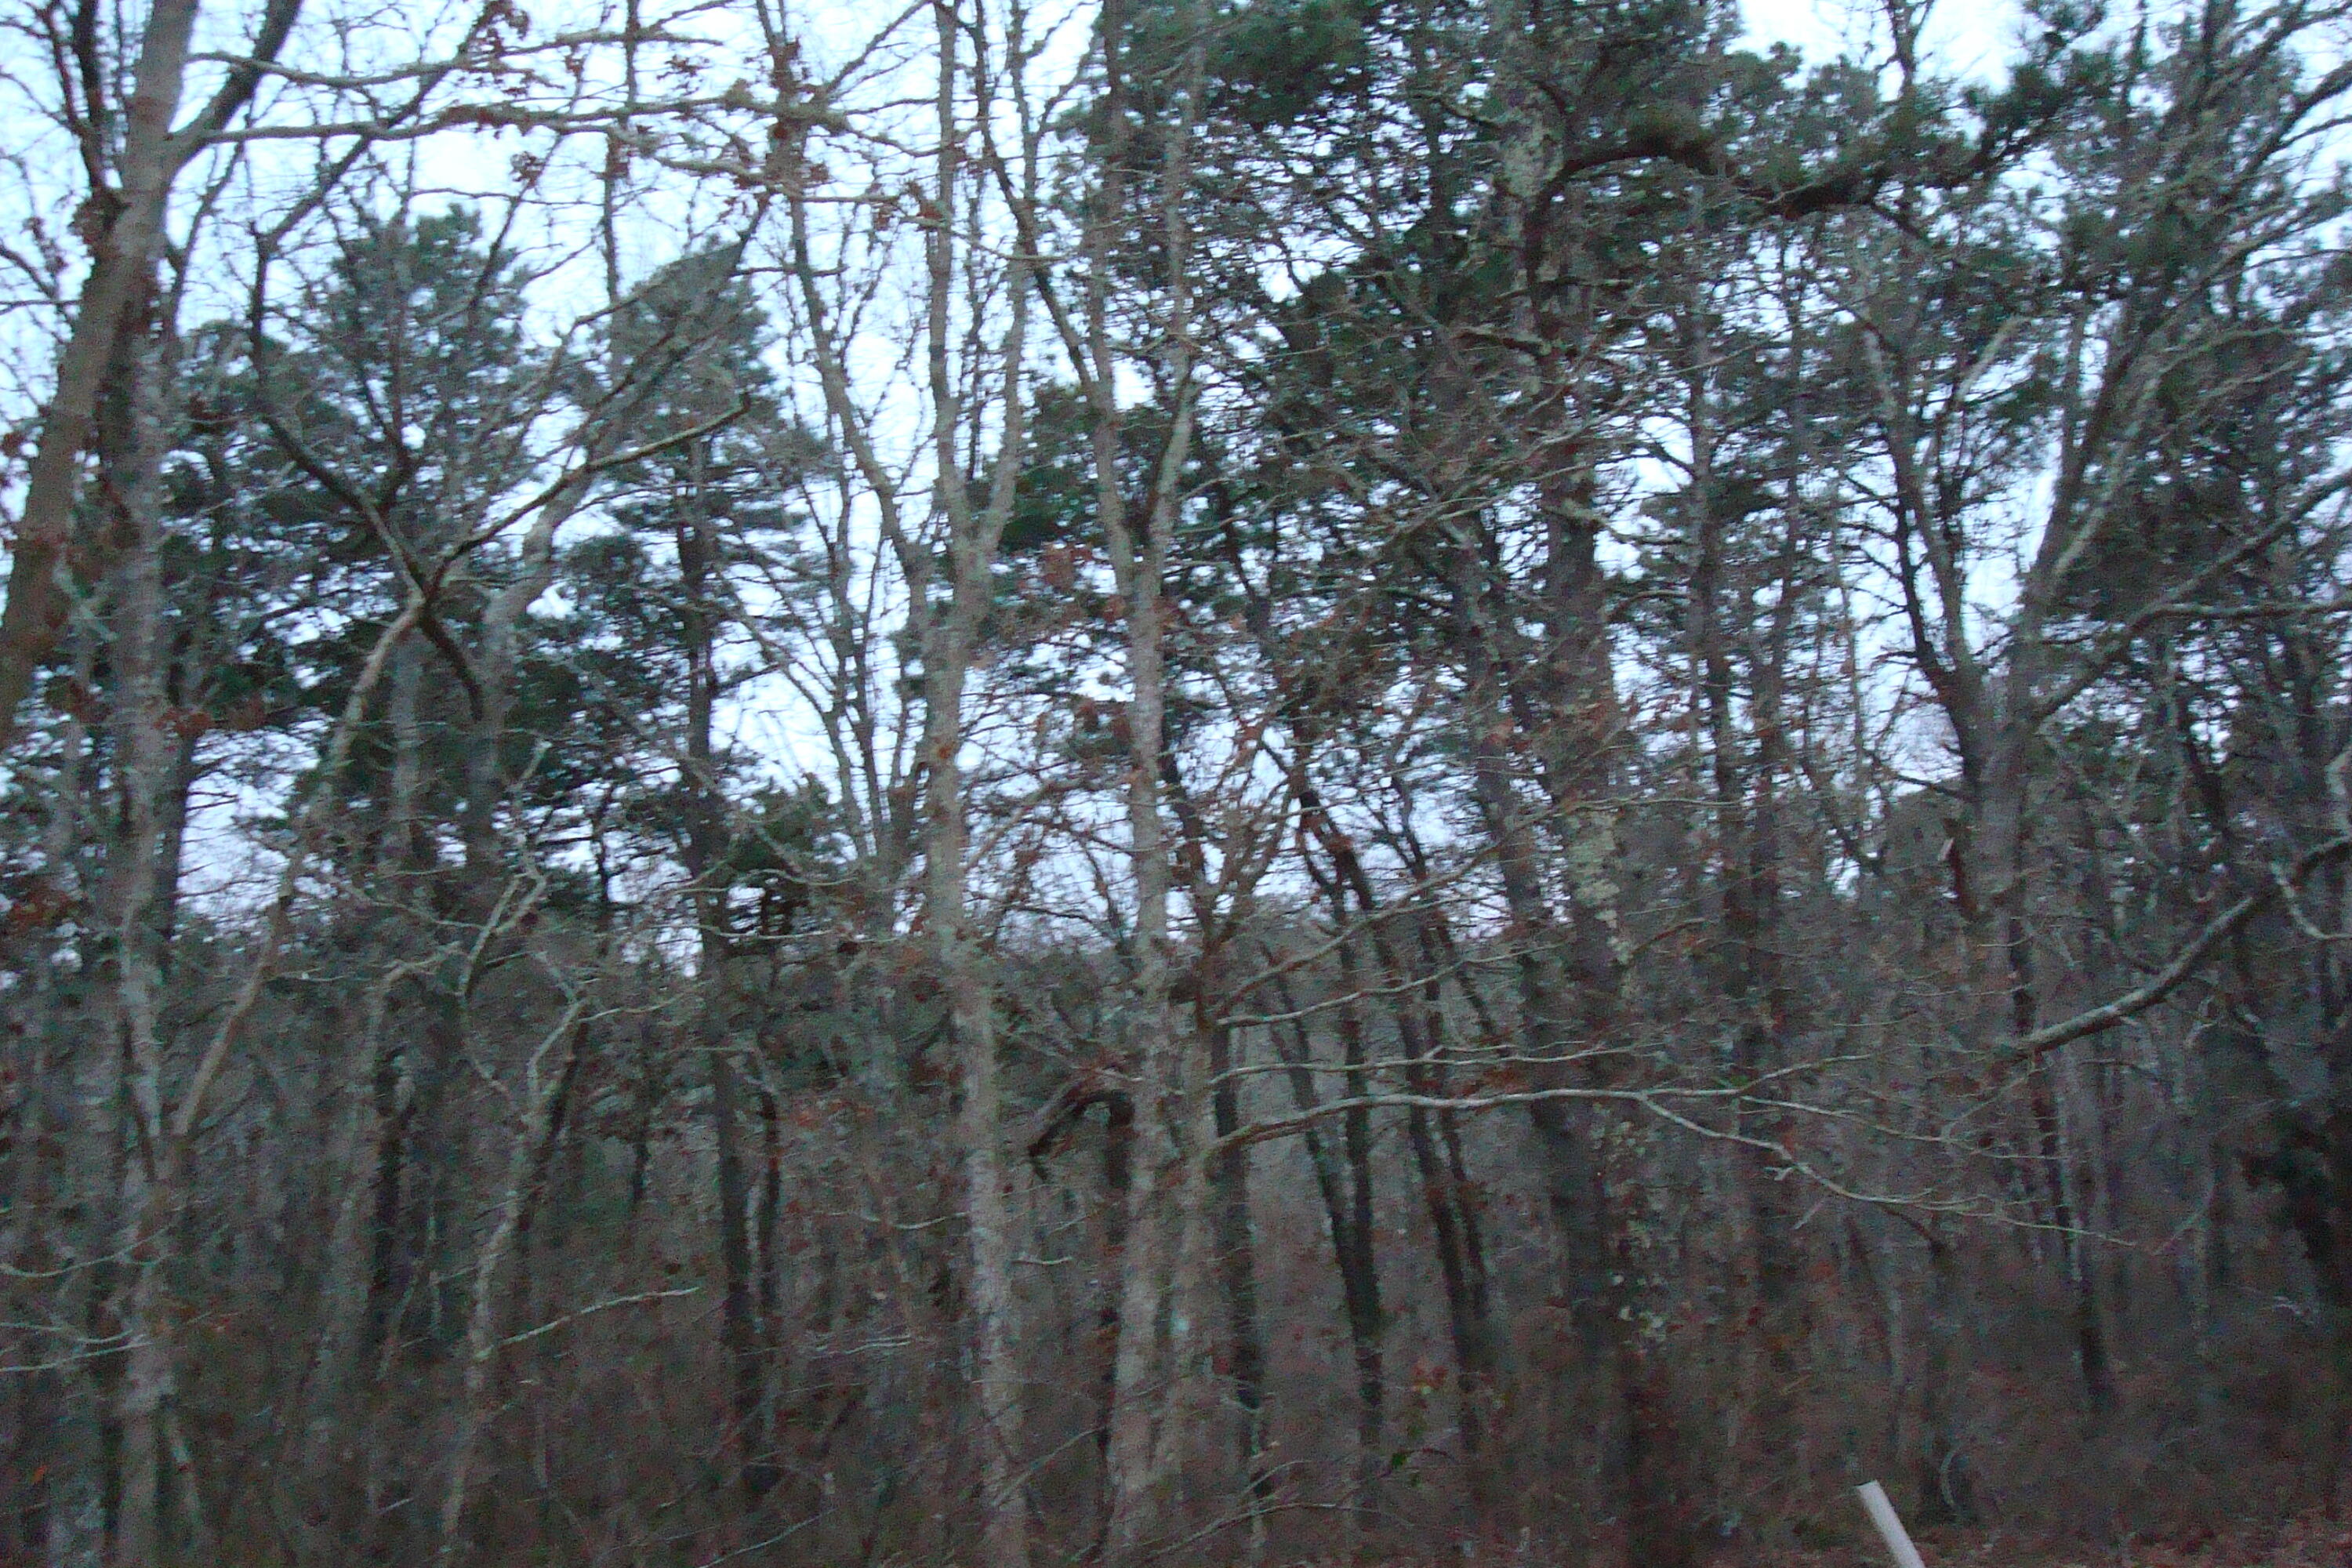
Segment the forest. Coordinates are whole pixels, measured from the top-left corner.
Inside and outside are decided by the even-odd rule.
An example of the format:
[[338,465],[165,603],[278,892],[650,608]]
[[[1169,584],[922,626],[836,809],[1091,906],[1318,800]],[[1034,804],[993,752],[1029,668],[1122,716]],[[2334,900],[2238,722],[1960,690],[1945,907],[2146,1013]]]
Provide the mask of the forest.
[[0,1564],[14,1568],[1499,1563],[1613,1568],[1879,1561],[1853,1489],[1875,1478],[1927,1537],[2105,1555],[2336,1519],[2352,1468],[2352,0],[1861,0],[1800,47],[1720,0],[0,0]]

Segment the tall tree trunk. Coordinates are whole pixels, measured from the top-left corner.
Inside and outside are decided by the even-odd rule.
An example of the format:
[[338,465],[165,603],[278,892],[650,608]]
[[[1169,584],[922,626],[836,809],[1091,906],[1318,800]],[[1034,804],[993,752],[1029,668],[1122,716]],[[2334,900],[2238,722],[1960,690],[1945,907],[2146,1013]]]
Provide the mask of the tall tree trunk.
[[[1407,1127],[1437,1241],[1459,1375],[1459,1414],[1469,1500],[1477,1522],[1486,1521],[1511,1457],[1504,1450],[1486,1452],[1486,1424],[1497,1408],[1499,1371],[1479,1190],[1469,1175],[1457,1113],[1416,1109]],[[1401,1021],[1401,1032],[1416,1064],[1407,1073],[1408,1088],[1414,1095],[1443,1099],[1450,1093],[1443,976],[1451,972],[1484,1035],[1499,1038],[1486,1005],[1469,979],[1441,910],[1424,893],[1417,894],[1412,923],[1423,974],[1417,1013],[1400,989],[1401,1018],[1418,1018],[1418,1030]],[[1432,867],[1407,813],[1396,837],[1406,868],[1425,890],[1432,879]]]
[[[1716,421],[1709,376],[1714,346],[1701,327],[1686,328],[1683,353],[1690,371],[1687,419],[1692,454],[1687,505],[1696,544],[1690,581],[1687,637],[1706,730],[1721,889],[1721,930],[1715,979],[1729,1015],[1734,1068],[1743,1082],[1755,1082],[1782,1064],[1788,997],[1777,976],[1780,866],[1773,776],[1778,728],[1777,661],[1753,627],[1727,625],[1729,605],[1749,604],[1752,595],[1727,578],[1734,569],[1717,499]],[[1748,1214],[1750,1319],[1748,1453],[1734,1457],[1769,1489],[1782,1479],[1795,1456],[1790,1386],[1796,1375],[1790,1221],[1769,1150],[1759,1145],[1786,1131],[1779,1119],[1743,1100],[1734,1128],[1745,1140],[1734,1155]],[[1738,721],[1734,642],[1745,642],[1749,654],[1754,756]],[[1783,617],[1795,588],[1783,577],[1780,613]]]
[[[122,1255],[131,1274],[122,1324],[129,1346],[120,1398],[122,1477],[116,1552],[121,1562],[144,1565],[176,1558],[182,1546],[168,1529],[165,1437],[177,1376],[173,1320],[166,1310],[171,1250],[164,1237],[147,1229],[165,1135],[166,1048],[158,912],[165,896],[158,879],[174,743],[169,731],[163,567],[162,462],[175,348],[167,324],[148,325],[142,308],[139,336],[128,342],[102,402],[99,440],[118,561],[111,658],[115,691],[120,831],[109,847],[115,1002],[128,1112],[137,1136],[124,1167]],[[194,1519],[195,1499],[178,1499],[184,1518]]]
[[[1105,1558],[1113,1568],[1132,1568],[1167,1524],[1207,1383],[1197,1359],[1203,1332],[1206,1179],[1200,1154],[1209,1100],[1202,1043],[1178,1036],[1170,1006],[1169,903],[1171,878],[1160,806],[1166,700],[1166,563],[1191,456],[1195,405],[1188,218],[1191,142],[1206,62],[1193,26],[1175,87],[1181,112],[1163,142],[1159,226],[1166,254],[1167,310],[1159,356],[1174,406],[1139,521],[1129,516],[1120,469],[1124,429],[1106,291],[1111,279],[1111,224],[1125,208],[1123,129],[1105,152],[1088,239],[1087,342],[1095,497],[1124,610],[1129,688],[1126,789],[1129,858],[1136,891],[1129,1034],[1137,1083],[1137,1155],[1130,1176],[1127,1254],[1108,1463],[1111,1502]],[[1116,4],[1099,13],[1112,114],[1117,121],[1123,13]]]
[[720,791],[713,727],[719,691],[717,648],[721,622],[720,542],[706,494],[707,453],[693,447],[684,509],[676,531],[688,682],[682,762],[688,807],[684,857],[698,932],[695,1038],[707,1077],[714,1150],[721,1294],[720,1339],[727,1367],[728,1415],[726,1443],[744,1500],[755,1504],[774,1483],[773,1470],[754,1449],[765,1393],[762,1360],[758,1351],[750,1231],[750,1188],[743,1158],[739,1079],[729,1023],[731,1005],[727,807]]
[[[1556,500],[1549,611],[1552,646],[1532,666],[1546,701],[1513,681],[1518,667],[1504,655],[1486,564],[1465,555],[1456,576],[1467,677],[1473,792],[1492,842],[1510,917],[1535,1088],[1559,1093],[1631,1086],[1622,1066],[1578,1067],[1577,1053],[1608,1047],[1619,1023],[1616,828],[1607,795],[1607,758],[1613,743],[1613,690],[1606,667],[1605,618],[1588,506]],[[1649,1131],[1638,1111],[1584,1112],[1562,1098],[1530,1102],[1548,1205],[1562,1236],[1566,1296],[1591,1370],[1609,1369],[1622,1405],[1610,1478],[1622,1496],[1633,1560],[1659,1568],[1689,1568],[1698,1547],[1664,1342],[1664,1279],[1654,1226],[1647,1215]],[[1517,786],[1508,737],[1514,726],[1539,758],[1547,824],[1559,845],[1571,904],[1567,920],[1556,920],[1546,896],[1536,841]],[[1565,955],[1564,974],[1554,968],[1554,948]]]
[[[1019,255],[1010,268],[1007,324],[1001,354],[1002,438],[984,507],[974,509],[961,448],[964,408],[950,368],[958,202],[963,173],[956,110],[961,25],[948,0],[934,0],[933,14],[940,50],[936,108],[940,136],[931,200],[940,216],[927,237],[927,342],[931,400],[935,505],[947,522],[951,597],[943,608],[924,610],[925,907],[955,1040],[961,1104],[957,1127],[967,1231],[968,1300],[977,1370],[982,1554],[991,1564],[1024,1568],[1030,1553],[1024,1429],[1013,1275],[1016,1164],[1008,1157],[996,1001],[971,910],[968,806],[962,765],[966,685],[983,616],[992,598],[996,553],[1013,505],[1024,441],[1025,343],[1034,258]],[[907,568],[919,605],[927,595],[929,566]]]
[[[2033,896],[2033,836],[2031,826],[2033,758],[2040,740],[2025,719],[2040,689],[2038,639],[2029,626],[2021,627],[2004,675],[2001,714],[1987,720],[1989,760],[1975,805],[1974,840],[1979,858],[1978,886],[1984,889],[1981,931],[1995,951],[1995,984],[2006,989],[2006,1024],[2011,1041],[2024,1041],[2040,1026],[2042,1010],[2027,901]],[[2104,1423],[2113,1405],[2114,1384],[2095,1276],[2084,1255],[2084,1237],[2069,1150],[2050,1081],[2051,1054],[2035,1052],[2028,1065],[2026,1088],[2034,1141],[2032,1174],[2055,1237],[2070,1304],[2075,1363],[2085,1410],[2095,1426]]]
[[1108,1485],[1112,1417],[1118,1405],[1117,1359],[1121,1330],[1129,1218],[1129,1202],[1134,1160],[1135,1103],[1131,1093],[1107,1097],[1102,1161],[1103,1257],[1107,1262],[1095,1315],[1100,1362],[1095,1436],[1104,1480],[1093,1552],[1098,1560],[1107,1549],[1112,1501]]
[[131,94],[124,109],[119,189],[91,192],[89,202],[103,222],[27,476],[26,496],[12,542],[6,605],[0,612],[0,748],[13,742],[34,672],[50,654],[65,626],[69,601],[58,576],[66,567],[86,449],[102,432],[105,402],[139,403],[153,394],[144,383],[158,369],[147,349],[154,273],[172,185],[186,155],[172,138],[199,0],[160,0],[151,7],[142,36]]
[[[782,1343],[783,1268],[779,1233],[782,1210],[783,1146],[779,1097],[764,1079],[756,1088],[761,1131],[761,1171],[753,1224],[758,1274],[757,1300],[760,1349],[763,1357],[774,1358]],[[772,1415],[763,1438],[772,1446],[775,1422]]]

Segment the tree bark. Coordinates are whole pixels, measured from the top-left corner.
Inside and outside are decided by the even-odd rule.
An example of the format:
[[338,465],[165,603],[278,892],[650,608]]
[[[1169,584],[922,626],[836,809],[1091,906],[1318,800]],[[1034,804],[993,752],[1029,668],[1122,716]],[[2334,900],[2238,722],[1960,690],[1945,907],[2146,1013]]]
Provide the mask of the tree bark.
[[[140,342],[127,348],[106,395],[99,441],[120,548],[112,645],[119,784],[123,801],[120,833],[110,847],[117,1016],[135,1146],[127,1161],[121,1211],[129,1222],[122,1250],[132,1274],[123,1327],[130,1346],[119,1407],[123,1466],[116,1552],[124,1563],[157,1563],[179,1553],[169,1529],[164,1435],[176,1380],[165,1247],[140,1226],[160,1173],[155,1159],[165,1140],[165,1036],[157,913],[166,786],[174,748],[168,730],[161,494],[165,385],[173,359],[168,329],[149,337],[142,310]],[[182,1498],[180,1507],[193,1516],[194,1499]]]

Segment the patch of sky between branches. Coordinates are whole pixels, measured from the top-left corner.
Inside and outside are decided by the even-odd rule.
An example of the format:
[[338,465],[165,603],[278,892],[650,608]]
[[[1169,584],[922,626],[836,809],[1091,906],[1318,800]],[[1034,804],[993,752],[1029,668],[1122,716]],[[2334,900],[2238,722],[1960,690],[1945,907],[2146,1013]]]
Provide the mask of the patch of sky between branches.
[[[1850,0],[1742,0],[1741,9],[1748,26],[1742,41],[1759,48],[1783,42],[1796,48],[1809,63],[1822,63],[1842,56],[1884,59],[1886,50],[1883,14],[1879,5]],[[1922,61],[1933,61],[1937,71],[1989,82],[2000,79],[2020,34],[2024,10],[2017,0],[1948,0],[1933,7],[1919,38]]]

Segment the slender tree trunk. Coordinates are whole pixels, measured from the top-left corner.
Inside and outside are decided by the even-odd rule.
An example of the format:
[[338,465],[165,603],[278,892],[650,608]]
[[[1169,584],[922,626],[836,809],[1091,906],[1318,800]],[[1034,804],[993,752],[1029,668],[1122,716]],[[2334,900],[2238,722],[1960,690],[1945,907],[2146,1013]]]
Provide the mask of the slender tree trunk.
[[639,1021],[628,1140],[630,1153],[625,1237],[634,1238],[638,1233],[638,1223],[650,1190],[652,1151],[659,1106],[663,1096],[665,1072],[656,1033],[649,1011]]
[[[1244,1142],[1215,1157],[1208,1172],[1209,1195],[1215,1213],[1216,1269],[1225,1305],[1234,1405],[1241,1418],[1235,1428],[1238,1463],[1247,1498],[1249,1551],[1253,1561],[1262,1556],[1267,1542],[1266,1506],[1274,1496],[1274,1478],[1264,1464],[1266,1353],[1260,1317],[1255,1245],[1251,1217],[1249,1149]],[[1222,1140],[1242,1125],[1239,1076],[1235,1072],[1234,1030],[1219,1016],[1232,999],[1224,995],[1223,962],[1226,944],[1255,885],[1255,879],[1212,880],[1208,871],[1214,838],[1185,782],[1175,752],[1162,749],[1160,773],[1181,835],[1176,862],[1198,932],[1199,952],[1191,975],[1193,1033],[1205,1047],[1213,1135]]]
[[[993,988],[970,910],[968,810],[962,770],[965,689],[979,629],[995,594],[994,560],[1017,496],[1027,403],[1026,328],[1039,258],[1017,247],[1004,273],[1005,332],[997,362],[1003,418],[985,506],[976,509],[961,443],[969,433],[964,397],[950,368],[959,300],[960,202],[967,129],[956,116],[964,25],[948,0],[935,0],[931,12],[940,42],[934,189],[925,194],[926,343],[930,401],[933,518],[945,523],[943,538],[920,538],[908,525],[897,479],[868,437],[809,246],[806,203],[792,196],[793,272],[808,315],[824,394],[859,474],[871,489],[887,544],[896,556],[920,637],[924,716],[919,758],[922,810],[896,819],[905,825],[919,816],[923,845],[925,928],[949,1004],[961,1099],[956,1131],[965,1213],[971,1324],[977,1370],[982,1552],[994,1568],[1024,1568],[1030,1552],[1023,1459],[1025,1445],[1013,1278],[1015,1166],[1007,1157]],[[1040,170],[1035,127],[1024,121],[1016,192],[1009,189],[1021,235],[1034,236]],[[944,563],[950,591],[943,606],[931,596]],[[1016,83],[1028,60],[1016,48],[1006,64]],[[903,841],[907,830],[895,824],[877,840]],[[875,900],[872,919],[886,920],[887,902]]]
[[[498,1290],[500,1270],[530,1226],[536,1184],[532,1178],[546,1158],[553,1137],[555,1111],[569,1084],[585,1036],[578,1022],[585,998],[575,998],[527,1059],[522,1088],[523,1117],[513,1136],[498,1219],[482,1246],[472,1272],[457,1423],[439,1516],[437,1560],[445,1563],[461,1562],[467,1554],[464,1531],[474,1469],[487,1423],[505,1297]],[[562,1062],[551,1065],[548,1056],[561,1049]]]
[[[1273,1479],[1265,1467],[1266,1355],[1259,1317],[1259,1300],[1249,1189],[1249,1159],[1246,1146],[1237,1146],[1218,1159],[1211,1174],[1220,1279],[1226,1304],[1234,1405],[1238,1409],[1237,1457],[1253,1515],[1252,1538],[1255,1551],[1262,1546],[1264,1529],[1260,1513],[1274,1497]],[[1195,1028],[1207,1047],[1215,1134],[1222,1140],[1241,1126],[1238,1081],[1229,1075],[1234,1066],[1234,1030],[1213,1016],[1223,1001],[1217,984],[1213,952],[1204,955],[1196,978]]]
[[373,1364],[393,1331],[394,1314],[403,1293],[404,1246],[402,1209],[406,1110],[403,1101],[402,1047],[387,1033],[376,1050],[371,1086],[374,1130],[369,1231],[370,1263],[364,1286],[365,1299],[356,1360],[360,1366]]
[[772,1469],[754,1448],[764,1396],[763,1365],[758,1352],[750,1232],[750,1189],[743,1159],[739,1079],[729,1024],[732,945],[729,932],[726,806],[720,794],[713,727],[719,684],[716,652],[720,623],[719,539],[705,497],[705,453],[693,447],[684,511],[676,530],[688,679],[682,763],[689,803],[684,858],[699,934],[694,1035],[709,1085],[718,1207],[717,1251],[721,1277],[720,1339],[728,1370],[727,1446],[745,1502],[755,1505],[774,1482]]
[[1107,1262],[1096,1313],[1097,1344],[1101,1356],[1095,1440],[1105,1479],[1093,1552],[1099,1559],[1107,1547],[1111,1501],[1108,1483],[1112,1416],[1117,1405],[1117,1353],[1120,1340],[1129,1221],[1129,1199],[1134,1159],[1135,1111],[1131,1094],[1107,1098],[1102,1163],[1103,1257]]
[[[774,1483],[775,1472],[757,1446],[765,1392],[762,1361],[759,1352],[750,1226],[750,1187],[743,1157],[740,1080],[730,1041],[718,1025],[721,1003],[706,999],[705,1022],[697,1032],[709,1082],[719,1212],[718,1248],[722,1279],[720,1337],[729,1370],[728,1448],[735,1457],[737,1479],[747,1503],[756,1503]],[[712,993],[723,995],[723,981],[716,975],[708,983]],[[722,952],[709,957],[721,976],[726,963]]]
[[[1460,1379],[1459,1422],[1474,1507],[1484,1511],[1482,1478],[1483,1403],[1490,1394],[1493,1365],[1483,1251],[1456,1131],[1448,1118],[1442,1156],[1430,1110],[1417,1103],[1408,1109],[1407,1131],[1433,1226]],[[1318,792],[1301,770],[1291,785],[1310,832],[1331,858],[1333,877],[1328,891],[1344,925],[1346,895],[1351,891],[1363,917],[1362,931],[1380,967],[1381,989],[1393,998],[1394,1016],[1405,1059],[1402,1074],[1407,1090],[1417,1097],[1443,1094],[1445,1076],[1439,1057],[1443,1030],[1439,984],[1433,977],[1416,987],[1396,947],[1394,934],[1353,841],[1326,812]],[[1424,917],[1414,921],[1429,973],[1441,970],[1429,921]],[[1354,990],[1352,944],[1343,941],[1339,950],[1344,987]],[[1359,1194],[1358,1223],[1370,1229],[1369,1159]],[[1349,1093],[1366,1093],[1370,1086],[1350,1078]],[[1353,1016],[1352,1005],[1342,1010],[1343,1028]],[[1376,1279],[1371,1310],[1379,1311]]]
[[302,1437],[298,1468],[302,1474],[325,1477],[333,1459],[336,1441],[361,1372],[378,1350],[383,1296],[373,1277],[380,1259],[375,1226],[377,1143],[389,1124],[390,1112],[374,1093],[384,1076],[389,996],[405,971],[399,966],[370,985],[360,1005],[347,1063],[325,1063],[320,1070],[314,1122],[321,1155],[308,1205],[323,1254],[310,1263],[309,1301],[320,1328],[307,1356],[301,1390]]
[[[1314,1114],[1321,1104],[1312,1044],[1305,1020],[1295,1020],[1286,1047],[1276,1037],[1297,1110],[1307,1119],[1300,1134],[1321,1201],[1339,1283],[1356,1382],[1358,1468],[1352,1500],[1360,1529],[1363,1513],[1376,1506],[1374,1469],[1379,1463],[1384,1389],[1380,1329],[1381,1310],[1373,1237],[1366,1233],[1369,1206],[1343,1131],[1341,1152],[1335,1152]],[[1341,1079],[1342,1098],[1360,1098],[1364,1091],[1359,1073]],[[1286,980],[1277,982],[1276,993],[1286,1012],[1300,1011]],[[1362,1066],[1360,1037],[1349,1065]]]
[[[1407,1136],[1433,1232],[1457,1369],[1457,1423],[1473,1512],[1483,1516],[1489,1500],[1486,1476],[1485,1418],[1494,1372],[1490,1332],[1485,1302],[1484,1265],[1475,1215],[1467,1210],[1466,1182],[1460,1177],[1458,1136],[1441,1150],[1436,1131],[1437,1114],[1416,1103],[1407,1115]],[[1442,1068],[1433,1063],[1407,1068],[1405,1088],[1416,1098],[1444,1098],[1450,1090]]]
[[[555,580],[555,537],[588,493],[584,480],[575,479],[560,486],[537,510],[518,544],[515,576],[489,597],[483,612],[475,683],[480,696],[464,760],[465,804],[459,825],[468,876],[476,897],[485,902],[499,874],[496,811],[510,785],[507,765],[509,731],[518,699],[522,626],[529,610]],[[688,634],[689,641],[709,637],[709,610],[698,601],[688,614],[696,620]],[[609,432],[598,431],[594,447],[617,445]],[[705,586],[698,579],[688,590],[696,593]]]
[[[774,1358],[782,1343],[783,1269],[779,1234],[783,1199],[782,1189],[783,1147],[780,1109],[776,1093],[764,1080],[756,1089],[761,1131],[761,1166],[754,1218],[758,1277],[757,1298],[760,1348],[763,1357]],[[772,1445],[775,1423],[772,1415],[764,1437]]]
[[[956,110],[961,30],[952,5],[936,0],[932,9],[940,52],[936,106],[940,139],[931,201],[940,217],[925,240],[929,277],[927,331],[937,510],[947,521],[951,597],[944,608],[917,611],[929,621],[924,631],[925,907],[956,1045],[961,1101],[957,1129],[967,1230],[968,1300],[977,1369],[982,1553],[991,1564],[1024,1568],[1030,1555],[1024,1421],[1014,1279],[1017,1164],[1008,1158],[995,996],[970,908],[970,832],[962,760],[966,686],[982,617],[992,597],[996,552],[1013,508],[1024,440],[1025,339],[1034,258],[1016,257],[1010,269],[1007,322],[1001,357],[1003,434],[984,508],[973,508],[960,445],[964,406],[950,368],[958,204],[963,174]],[[919,606],[927,595],[929,566],[907,565]]]
[[[1095,495],[1125,614],[1129,688],[1126,808],[1136,901],[1130,1032],[1137,1087],[1137,1156],[1130,1175],[1127,1255],[1108,1460],[1111,1503],[1105,1557],[1112,1568],[1132,1568],[1169,1521],[1174,1485],[1186,1462],[1205,1377],[1195,1363],[1202,1336],[1205,1176],[1199,1156],[1209,1098],[1201,1043],[1178,1037],[1170,1005],[1169,908],[1171,877],[1160,808],[1166,700],[1165,567],[1191,453],[1195,397],[1190,299],[1189,154],[1205,61],[1196,38],[1184,49],[1179,122],[1165,139],[1160,191],[1168,299],[1161,358],[1175,405],[1139,526],[1129,517],[1119,468],[1123,430],[1107,302],[1112,221],[1124,210],[1123,131],[1106,150],[1088,244],[1088,338]],[[1099,15],[1113,117],[1118,119],[1122,9],[1113,4]]]
[[[1469,1498],[1475,1521],[1485,1523],[1511,1457],[1506,1451],[1485,1452],[1486,1421],[1498,1409],[1499,1373],[1479,1190],[1469,1175],[1456,1113],[1417,1111],[1408,1127],[1438,1244],[1460,1378],[1459,1408]],[[1419,1033],[1401,1026],[1410,1053],[1419,1064],[1408,1072],[1408,1088],[1415,1094],[1441,1098],[1450,1093],[1443,975],[1453,971],[1474,1016],[1489,1037],[1498,1037],[1485,1004],[1468,980],[1441,910],[1423,898],[1413,913],[1416,945],[1425,978],[1419,988]],[[1418,882],[1429,883],[1431,867],[1407,820],[1398,838],[1405,862]]]
[[[2040,1024],[2041,1003],[2026,906],[2032,889],[2032,835],[2029,824],[2032,759],[2039,742],[2014,716],[2027,710],[2038,688],[2036,648],[2030,636],[2011,652],[2004,700],[2008,716],[2000,723],[1979,811],[1979,840],[1988,868],[1980,882],[1990,888],[1986,914],[2008,993],[2007,1023],[2011,1039],[2024,1040]],[[2072,1158],[2050,1082],[2051,1058],[2037,1053],[2028,1068],[2027,1089],[2035,1142],[2034,1175],[2053,1227],[2070,1302],[2076,1365],[2087,1414],[2095,1426],[2105,1423],[2114,1403],[2114,1383],[2095,1273],[2084,1255],[2083,1216],[2075,1198]]]
[[[404,964],[376,987],[367,1014],[372,1126],[366,1268],[360,1326],[352,1359],[355,1370],[375,1365],[394,1331],[395,1312],[404,1294],[408,1251],[403,1197],[415,1098],[415,1058],[394,1016],[394,996],[407,977]],[[424,646],[418,638],[405,638],[391,654],[387,677],[386,721],[392,753],[382,862],[391,868],[392,897],[396,903],[424,891],[436,855],[421,805],[425,773],[420,704],[424,682]],[[420,908],[410,918],[431,935],[429,917]]]
[[[1344,1195],[1334,1194],[1346,1206],[1346,1222],[1332,1226],[1335,1254],[1341,1278],[1356,1381],[1358,1416],[1358,1469],[1353,1500],[1360,1526],[1379,1515],[1381,1481],[1384,1471],[1385,1374],[1383,1342],[1385,1325],[1378,1265],[1370,1109],[1355,1102],[1342,1111],[1340,1133],[1345,1173]],[[1336,1014],[1344,1069],[1340,1094],[1349,1101],[1360,1101],[1377,1089],[1365,1070],[1368,1060],[1361,1009],[1357,999],[1363,988],[1354,941],[1349,934],[1344,889],[1335,880],[1326,884],[1341,935],[1336,949],[1339,998]]]
[[1927,1250],[1927,1276],[1923,1308],[1920,1443],[1915,1457],[1916,1481],[1922,1516],[1931,1521],[1970,1522],[1976,1511],[1961,1411],[1958,1405],[1963,1300],[1955,1250],[1939,1220],[1929,1219],[1920,1231]]

